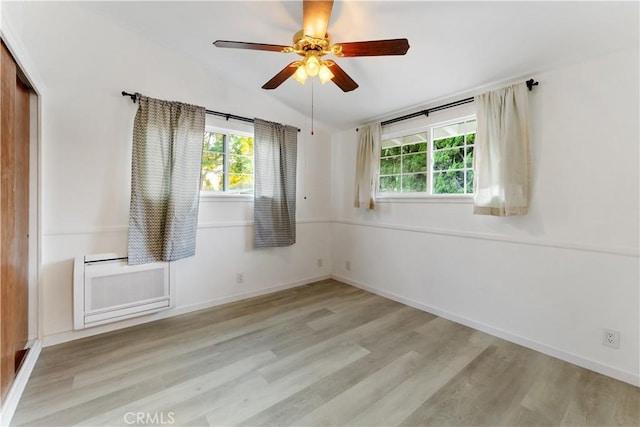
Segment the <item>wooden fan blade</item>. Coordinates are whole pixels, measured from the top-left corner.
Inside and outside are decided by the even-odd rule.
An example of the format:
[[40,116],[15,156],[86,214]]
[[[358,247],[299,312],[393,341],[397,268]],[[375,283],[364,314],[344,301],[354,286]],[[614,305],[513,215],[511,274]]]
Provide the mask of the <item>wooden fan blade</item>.
[[244,49],[253,50],[257,50],[279,52],[283,52],[283,50],[290,46],[268,44],[234,41],[218,40],[213,43],[215,47],[226,48]]
[[300,63],[299,61],[294,61],[286,66],[286,67],[277,74],[270,80],[261,87],[268,90],[277,88],[279,86],[286,80],[294,74]]
[[324,39],[326,35],[329,22],[332,10],[333,0],[329,1],[319,0],[305,0],[303,3],[303,31],[304,35],[319,39]]
[[332,60],[325,60],[324,62],[329,68],[334,75],[332,81],[345,92],[348,92],[357,89],[359,86],[347,73]]
[[[402,55],[406,54],[410,46],[406,38],[401,39],[379,40],[372,41],[354,42],[341,43],[334,45],[335,52],[336,56],[345,57],[373,56]],[[336,45],[341,47],[336,49]]]

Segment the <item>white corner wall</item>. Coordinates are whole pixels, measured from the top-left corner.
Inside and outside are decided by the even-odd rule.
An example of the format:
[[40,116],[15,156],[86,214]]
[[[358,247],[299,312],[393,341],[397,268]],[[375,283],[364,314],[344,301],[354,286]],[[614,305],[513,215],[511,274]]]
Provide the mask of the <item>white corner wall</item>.
[[[3,23],[9,23],[31,57],[47,88],[43,98],[41,139],[42,243],[40,336],[46,345],[158,318],[193,310],[327,277],[330,273],[329,251],[330,243],[330,184],[326,178],[330,157],[330,135],[322,130],[310,135],[307,118],[275,101],[261,90],[247,91],[220,80],[193,60],[170,51],[110,22],[73,2],[3,3]],[[171,264],[178,306],[172,311],[78,332],[72,332],[72,259],[80,255],[111,252],[126,253],[126,246],[130,188],[131,141],[136,105],[120,94],[124,90],[130,92],[138,91],[148,96],[202,105],[215,110],[251,117],[260,117],[300,127],[298,153],[297,243],[293,247],[256,251],[252,247],[252,200],[243,199],[202,199],[200,210],[196,256]],[[207,125],[246,130],[245,124],[207,116]],[[245,273],[244,284],[236,284],[237,272]],[[326,260],[323,267],[316,266],[318,257]]]
[[[639,235],[639,95],[638,50],[631,50],[532,76],[541,83],[530,95],[533,168],[533,193],[530,212],[526,217],[498,218],[472,215],[472,205],[467,202],[380,203],[375,212],[364,212],[352,208],[353,170],[357,134],[354,129],[332,135],[332,200],[334,276],[348,282],[636,385],[640,384],[640,312],[638,239]],[[602,346],[603,327],[621,331],[620,350]],[[430,120],[440,121],[456,113],[451,110],[433,114]],[[404,123],[407,129],[426,119]],[[345,261],[351,261],[351,271],[346,270]]]

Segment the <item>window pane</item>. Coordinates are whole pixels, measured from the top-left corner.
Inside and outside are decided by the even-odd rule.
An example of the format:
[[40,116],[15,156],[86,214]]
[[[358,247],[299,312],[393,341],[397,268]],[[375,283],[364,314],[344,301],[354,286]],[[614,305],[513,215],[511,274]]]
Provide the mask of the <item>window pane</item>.
[[212,132],[205,132],[205,136],[204,140],[203,149],[205,151],[210,151],[214,152],[223,153],[224,151],[224,135]]
[[229,137],[229,154],[238,154],[250,156],[253,156],[253,138],[251,137],[230,134]]
[[453,137],[461,135],[475,131],[475,120],[473,126],[471,121],[468,122],[461,122],[453,123],[435,128],[433,130],[433,136],[434,140],[445,138]]
[[380,174],[383,175],[397,174],[401,172],[400,169],[401,161],[399,156],[394,157],[382,158],[380,164]]
[[253,193],[253,175],[230,173],[229,176],[229,191],[243,193]]
[[417,144],[423,142],[428,142],[426,131],[421,133],[413,134],[400,137],[392,138],[388,140],[382,141],[382,148],[386,148],[394,146],[399,146]]
[[467,141],[466,143],[469,145],[471,145],[475,143],[475,138],[476,134],[474,133],[466,135]]
[[201,191],[224,191],[224,154],[208,151],[204,151],[202,154],[201,183]]
[[440,149],[460,146],[464,144],[464,136],[462,135],[436,140],[434,140],[434,149]]
[[224,176],[222,172],[208,171],[202,171],[201,191],[211,191],[215,192],[219,191],[223,191],[224,187]]
[[[253,190],[253,156],[239,155],[229,155],[229,191],[245,193],[251,193]],[[242,144],[246,143],[246,139]]]
[[395,175],[396,176],[385,176],[380,178],[380,192],[396,192],[400,190],[400,180],[399,176]]
[[214,152],[204,151],[202,154],[202,169],[209,170],[217,170],[222,168],[224,158],[224,154]]
[[467,182],[466,193],[469,194],[473,194],[473,186],[474,174],[473,170],[469,170],[466,172],[467,176]]
[[473,156],[474,148],[472,147],[467,147],[466,150],[465,163],[465,167],[469,168],[473,167]]
[[417,174],[405,175],[402,176],[402,192],[422,192],[426,191],[426,174],[422,173]]
[[433,152],[434,161],[433,166],[434,171],[441,170],[455,169],[459,169],[464,168],[464,150],[461,146],[461,148],[457,148],[438,151]]
[[433,174],[433,194],[457,194],[464,193],[464,171],[448,171],[446,172],[437,172]]
[[244,174],[253,174],[253,157],[237,155],[229,155],[229,173]]
[[386,148],[384,148],[384,144],[381,153],[381,157],[385,157],[389,156],[398,155],[401,153],[401,147],[399,146],[394,146]]
[[402,148],[402,152],[403,154],[410,153],[422,152],[426,152],[427,148],[427,145],[425,141],[424,143],[412,144],[408,144],[403,146]]
[[406,155],[402,157],[402,173],[421,172],[426,172],[427,165],[426,164],[426,153],[420,153],[416,154]]
[[461,133],[465,133],[469,134],[470,133],[475,133],[477,128],[477,124],[476,120],[473,120],[462,123],[460,129]]

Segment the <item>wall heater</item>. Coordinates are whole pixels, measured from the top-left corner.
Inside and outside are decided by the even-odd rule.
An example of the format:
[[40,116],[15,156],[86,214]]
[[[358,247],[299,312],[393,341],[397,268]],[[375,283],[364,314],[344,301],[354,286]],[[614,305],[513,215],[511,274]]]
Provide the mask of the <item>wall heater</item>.
[[100,255],[88,255],[75,258],[73,286],[74,310],[74,330],[82,329],[166,310],[174,306],[174,294],[170,281],[170,266],[168,262],[158,262],[131,266],[127,264],[127,258],[116,254],[104,254]]

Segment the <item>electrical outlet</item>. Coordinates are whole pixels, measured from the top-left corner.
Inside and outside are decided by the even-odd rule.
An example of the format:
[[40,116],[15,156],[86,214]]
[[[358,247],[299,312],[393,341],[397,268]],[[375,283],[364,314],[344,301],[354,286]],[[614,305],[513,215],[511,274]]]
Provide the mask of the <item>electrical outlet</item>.
[[236,278],[236,283],[239,284],[245,283],[244,282],[244,273],[237,273]]
[[620,343],[620,332],[615,330],[607,329],[603,329],[603,345],[616,349],[619,349]]
[[322,258],[318,258],[317,261],[317,267],[321,268],[323,265],[323,260]]
[[347,271],[350,271],[351,269],[351,263],[350,261],[346,261],[345,263],[345,267]]

